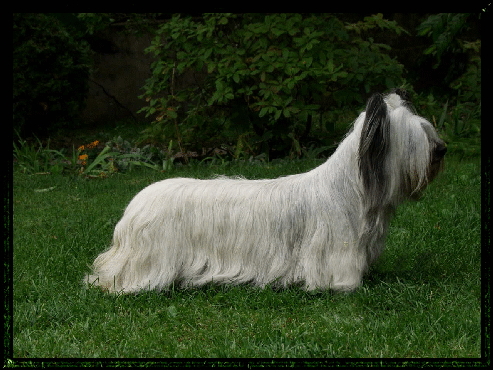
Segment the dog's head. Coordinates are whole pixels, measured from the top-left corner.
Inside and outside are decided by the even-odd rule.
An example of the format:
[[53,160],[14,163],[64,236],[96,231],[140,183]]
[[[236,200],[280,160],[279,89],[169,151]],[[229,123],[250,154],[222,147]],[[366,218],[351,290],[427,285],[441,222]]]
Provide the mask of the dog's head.
[[447,149],[444,142],[440,139],[434,127],[430,122],[416,114],[407,93],[403,90],[396,89],[387,95],[375,94],[368,100],[363,123],[359,140],[358,157],[360,174],[365,193],[371,198],[371,204],[378,205],[393,203],[403,197],[415,198],[437,174],[443,165],[443,159]]

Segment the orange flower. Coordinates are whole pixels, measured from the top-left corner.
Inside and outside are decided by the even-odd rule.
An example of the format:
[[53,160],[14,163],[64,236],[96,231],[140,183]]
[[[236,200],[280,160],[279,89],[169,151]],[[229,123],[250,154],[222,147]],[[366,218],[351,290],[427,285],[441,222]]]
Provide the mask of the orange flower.
[[87,148],[90,149],[95,147],[99,144],[99,140],[98,142],[97,140],[87,145]]
[[78,150],[79,151],[83,151],[84,149],[84,145],[83,145],[79,147]]
[[85,165],[86,163],[85,161],[87,160],[88,156],[87,154],[82,154],[84,155],[81,155],[78,157],[79,161],[82,161],[82,165]]

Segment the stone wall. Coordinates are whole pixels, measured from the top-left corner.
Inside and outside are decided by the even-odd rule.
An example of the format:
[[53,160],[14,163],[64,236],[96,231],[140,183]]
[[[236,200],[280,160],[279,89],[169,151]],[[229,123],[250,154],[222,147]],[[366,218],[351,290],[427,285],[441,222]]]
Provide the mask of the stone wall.
[[143,52],[151,43],[151,35],[136,35],[126,32],[125,27],[114,25],[91,40],[92,49],[96,52],[93,57],[94,69],[89,82],[89,90],[86,107],[82,114],[81,118],[88,123],[95,124],[110,122],[126,119],[142,120],[146,118],[144,113],[137,114],[138,110],[146,104],[144,100],[137,97],[143,93],[142,87],[151,74],[150,68],[152,61],[152,56]]

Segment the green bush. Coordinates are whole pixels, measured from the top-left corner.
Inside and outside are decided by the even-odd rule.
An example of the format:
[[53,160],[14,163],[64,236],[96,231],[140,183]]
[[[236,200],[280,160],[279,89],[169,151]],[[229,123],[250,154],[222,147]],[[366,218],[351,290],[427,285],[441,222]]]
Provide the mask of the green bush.
[[468,23],[471,19],[471,14],[467,13],[442,13],[430,16],[418,26],[417,31],[419,36],[428,36],[432,38],[433,42],[424,52],[425,55],[431,55],[436,59],[433,68],[437,68],[440,64],[442,60],[442,56],[461,52],[461,40],[457,37],[467,29]]
[[13,14],[13,119],[14,127],[22,136],[29,135],[33,132],[42,133],[48,130],[67,123],[73,124],[85,101],[87,90],[87,81],[89,70],[89,49],[87,45],[79,41],[66,30],[55,17],[43,14]]
[[424,55],[430,55],[434,63],[433,68],[438,68],[444,61],[447,66],[444,82],[452,89],[456,91],[456,94],[450,94],[446,102],[438,103],[433,95],[428,95],[423,103],[426,108],[425,114],[430,117],[437,118],[437,125],[448,147],[449,152],[456,152],[466,155],[477,155],[481,153],[481,40],[467,40],[465,33],[478,15],[465,13],[443,13],[430,16],[417,27],[418,35],[430,37],[432,41],[431,46],[424,51]]
[[[156,118],[147,132],[148,136],[175,136],[182,151],[184,146],[202,147],[206,144],[231,142],[254,153],[290,150],[300,154],[302,141],[308,138],[312,127],[312,116],[327,118],[324,114],[354,103],[363,103],[362,94],[377,89],[386,89],[401,84],[402,65],[387,55],[389,46],[376,43],[371,37],[363,37],[376,28],[398,33],[404,30],[392,22],[383,19],[381,14],[366,18],[361,22],[345,25],[333,15],[269,14],[206,14],[200,19],[176,15],[160,27],[155,38],[147,51],[157,57],[152,66],[152,77],[147,80],[142,97],[150,104],[141,110]],[[324,128],[331,127],[330,118]]]

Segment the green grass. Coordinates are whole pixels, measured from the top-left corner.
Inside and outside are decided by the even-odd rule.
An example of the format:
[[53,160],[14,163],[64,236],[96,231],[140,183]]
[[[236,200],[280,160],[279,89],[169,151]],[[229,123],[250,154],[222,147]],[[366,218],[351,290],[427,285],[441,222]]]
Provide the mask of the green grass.
[[208,285],[195,290],[175,290],[165,293],[148,292],[138,295],[107,295],[96,289],[82,289],[81,280],[96,256],[109,245],[114,227],[130,199],[146,185],[166,177],[191,176],[207,178],[214,174],[243,175],[249,178],[275,177],[308,170],[322,162],[313,160],[269,164],[182,167],[168,174],[143,170],[113,175],[105,179],[86,179],[75,176],[13,174],[13,358],[130,358],[199,357],[228,358],[236,357],[419,358],[448,358],[481,357],[481,192],[480,159],[460,159],[448,155],[445,171],[431,184],[420,201],[403,204],[391,224],[385,252],[366,278],[362,287],[352,294],[334,294],[329,291],[308,293],[295,286],[285,290],[259,289],[247,285],[236,287]]

